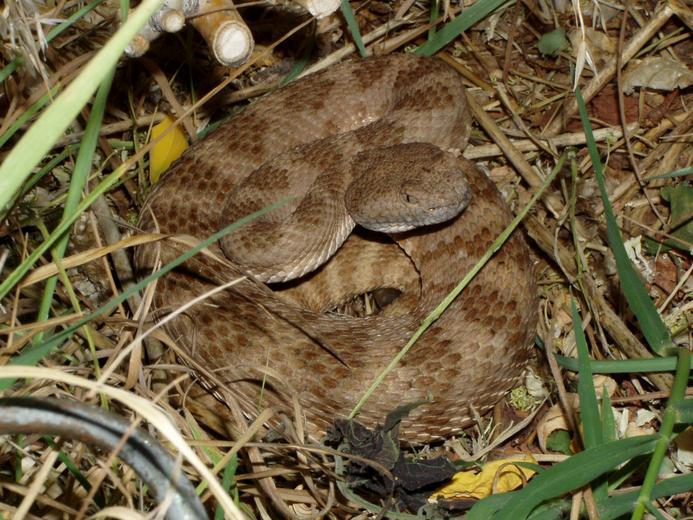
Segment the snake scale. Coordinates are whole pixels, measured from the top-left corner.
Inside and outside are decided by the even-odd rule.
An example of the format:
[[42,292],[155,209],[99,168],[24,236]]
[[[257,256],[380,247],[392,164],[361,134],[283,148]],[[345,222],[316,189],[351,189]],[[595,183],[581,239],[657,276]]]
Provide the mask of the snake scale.
[[[309,431],[323,433],[333,417],[348,414],[371,382],[404,345],[428,313],[452,290],[510,221],[511,214],[493,183],[473,165],[453,152],[466,146],[472,125],[460,77],[440,60],[401,54],[342,63],[292,83],[260,99],[187,150],[149,194],[140,216],[141,230],[206,238],[237,218],[292,195],[290,202],[240,229],[209,249],[215,257],[199,255],[159,280],[152,305],[160,316],[216,286],[246,272],[249,278],[193,306],[164,326],[195,362],[208,369],[232,391],[248,414],[268,405],[289,411],[296,396],[304,409]],[[423,442],[457,433],[478,413],[488,410],[516,382],[527,361],[536,324],[536,287],[527,244],[516,232],[449,308],[424,334],[368,400],[358,419],[371,426],[400,404],[430,399],[404,419],[400,432],[410,442]],[[402,294],[379,314],[360,318],[329,311],[354,296],[383,287],[395,289]],[[137,269],[144,274],[175,256],[180,247],[167,240],[137,248]],[[430,222],[414,217],[403,226],[391,221],[401,206],[422,206],[425,212],[444,212]],[[355,222],[368,226],[371,219],[386,224],[370,226],[386,233],[364,232]]]

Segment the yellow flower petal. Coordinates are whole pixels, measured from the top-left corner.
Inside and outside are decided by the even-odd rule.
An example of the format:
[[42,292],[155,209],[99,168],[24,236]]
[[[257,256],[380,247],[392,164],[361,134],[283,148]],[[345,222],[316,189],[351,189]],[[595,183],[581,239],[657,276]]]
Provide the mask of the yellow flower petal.
[[510,491],[520,487],[533,476],[535,472],[529,469],[515,465],[516,461],[536,464],[536,460],[530,455],[519,455],[514,457],[493,461],[485,464],[481,470],[470,470],[457,473],[453,478],[451,482],[440,489],[430,497],[429,501],[440,499],[455,500],[472,498],[481,499],[493,493],[501,493]]
[[[180,157],[188,146],[185,134],[184,134],[179,125],[169,130],[159,142],[154,145],[150,151],[150,182],[153,184],[157,182],[161,174],[167,170],[173,161]],[[153,141],[166,132],[172,125],[174,120],[166,114],[163,120],[152,128],[151,135],[151,140]]]

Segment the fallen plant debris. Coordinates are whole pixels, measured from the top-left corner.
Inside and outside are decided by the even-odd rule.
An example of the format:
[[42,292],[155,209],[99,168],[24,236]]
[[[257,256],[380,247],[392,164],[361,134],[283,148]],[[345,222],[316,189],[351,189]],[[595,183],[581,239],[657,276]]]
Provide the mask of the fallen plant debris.
[[399,431],[401,420],[422,403],[415,403],[395,409],[386,417],[383,425],[370,429],[355,420],[336,419],[332,431],[328,431],[325,443],[339,450],[377,463],[390,474],[383,474],[372,466],[354,460],[348,464],[345,471],[346,483],[350,488],[357,489],[361,488],[386,501],[393,497],[396,509],[407,508],[411,511],[417,511],[426,504],[428,497],[436,486],[450,479],[458,469],[446,458],[441,456],[429,459],[413,458],[400,447]]

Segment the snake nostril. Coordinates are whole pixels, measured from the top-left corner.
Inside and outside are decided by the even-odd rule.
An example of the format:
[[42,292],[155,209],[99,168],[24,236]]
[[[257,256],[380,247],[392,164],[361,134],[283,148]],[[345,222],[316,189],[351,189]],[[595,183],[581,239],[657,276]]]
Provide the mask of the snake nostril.
[[405,193],[404,196],[406,202],[410,204],[417,204],[418,202],[418,198],[413,195],[409,194],[410,193]]

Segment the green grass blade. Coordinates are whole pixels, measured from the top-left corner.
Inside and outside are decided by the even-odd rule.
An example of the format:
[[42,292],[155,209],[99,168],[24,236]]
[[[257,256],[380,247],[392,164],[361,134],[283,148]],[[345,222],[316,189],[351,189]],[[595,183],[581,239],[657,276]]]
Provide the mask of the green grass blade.
[[[235,480],[238,464],[238,458],[237,454],[234,454],[228,464],[224,468],[222,478],[222,487],[228,494],[232,487],[234,488],[235,502],[237,502],[237,490]],[[217,505],[215,511],[214,520],[224,520],[224,512],[220,505]]]
[[439,4],[440,0],[432,0],[430,7],[430,13],[429,22],[431,26],[428,31],[428,36],[427,38],[429,42],[433,39],[436,33],[436,24],[439,18],[439,10],[440,6]]
[[301,74],[309,62],[315,47],[315,38],[313,35],[305,45],[305,49],[295,61],[291,69],[287,75],[280,80],[279,88],[289,83]]
[[9,209],[8,204],[39,162],[68,127],[108,73],[115,65],[125,48],[152,14],[159,8],[162,0],[143,0],[141,4],[134,10],[129,19],[115,34],[86,66],[76,79],[72,82],[44,112],[13,148],[0,166],[0,219],[4,217]]
[[[669,372],[676,370],[678,358],[673,356],[647,359],[623,360],[619,360],[591,361],[591,368],[593,373],[611,374],[628,373]],[[576,372],[578,371],[578,360],[560,355],[556,355],[557,363],[564,368]],[[693,371],[693,363],[688,367]]]
[[79,147],[79,143],[69,145],[65,146],[62,150],[31,176],[28,181],[24,183],[22,191],[18,193],[19,197],[24,197],[43,177],[43,176],[50,172],[75,152]]
[[[617,440],[617,428],[615,419],[611,404],[610,398],[605,383],[601,390],[601,423],[602,443],[611,442]],[[611,473],[600,477],[592,486],[594,499],[598,504],[608,498]]]
[[572,504],[567,500],[556,500],[545,506],[541,505],[535,512],[531,514],[528,520],[554,520],[567,518],[572,510]]
[[49,31],[46,37],[46,42],[49,43],[67,29],[72,26],[75,22],[100,5],[105,0],[94,0],[94,1],[86,5],[72,14],[72,15]]
[[667,453],[670,441],[674,438],[674,427],[677,421],[677,405],[683,402],[690,373],[689,369],[691,358],[691,352],[686,348],[677,349],[679,360],[673,383],[672,390],[663,414],[660,430],[655,449],[646,472],[633,514],[633,520],[639,520],[643,518],[645,512],[649,510],[649,506],[653,498],[653,491],[661,465]]
[[679,177],[685,177],[693,175],[693,166],[690,166],[663,174],[655,176],[649,177],[645,180],[648,182],[661,179],[665,179]]
[[[655,520],[671,520],[671,516],[668,515],[666,518],[657,508],[655,508],[653,504],[649,503],[647,503],[645,507],[646,509]],[[635,516],[630,517],[635,519]]]
[[693,399],[685,399],[675,405],[674,407],[676,415],[676,422],[679,424],[693,424]]
[[518,492],[517,490],[512,492],[493,494],[488,496],[475,503],[466,516],[466,520],[485,520],[493,517],[495,513],[503,509],[507,503],[511,501]]
[[[58,451],[58,459],[64,464],[66,468],[82,486],[88,493],[92,487],[89,481],[80,470],[78,465],[74,462],[69,454],[62,450],[60,448],[56,442],[50,436],[42,436],[42,439],[52,448]],[[105,506],[105,501],[102,493],[99,492],[95,495],[94,500],[99,507],[104,508]]]
[[[115,67],[104,79],[97,92],[74,167],[63,211],[63,218],[67,217],[76,210],[83,191],[86,186],[98,140],[101,125],[108,95],[115,71]],[[38,323],[48,319],[58,278],[57,274],[47,280],[37,318]],[[69,240],[69,232],[66,232],[58,241],[52,251],[52,259],[57,263],[63,259]],[[36,336],[36,343],[40,342],[44,332]],[[76,312],[81,311],[77,307]]]
[[92,190],[88,194],[72,214],[62,219],[58,225],[54,228],[48,238],[32,251],[26,259],[7,276],[7,278],[0,283],[0,300],[5,297],[8,293],[23,277],[33,266],[38,259],[65,233],[76,220],[80,214],[86,210],[96,199],[115,185],[126,170],[124,167],[120,167],[107,176]]
[[454,19],[446,24],[432,37],[424,44],[415,50],[415,54],[426,56],[431,56],[437,52],[457,37],[464,31],[471,27],[502,6],[511,4],[506,0],[479,0],[469,7],[464,9],[462,13]]
[[603,385],[602,392],[602,403],[601,410],[602,426],[603,438],[606,443],[617,439],[617,428],[613,411],[611,405],[611,401],[607,391],[606,385]]
[[574,490],[583,487],[620,464],[634,457],[648,453],[654,450],[658,437],[656,435],[634,437],[606,443],[581,452],[539,474],[523,489],[515,494],[502,511],[492,517],[497,520],[515,520],[529,516],[533,509],[543,502]]
[[[636,503],[638,491],[616,495],[597,505],[601,520],[615,520],[623,517],[632,511]],[[693,472],[686,475],[673,477],[658,483],[654,487],[652,491],[652,498],[656,499],[660,498],[688,492],[693,488]]]
[[342,0],[341,5],[341,11],[344,17],[351,35],[361,57],[366,57],[366,50],[360,32],[358,24],[350,4],[349,0]]
[[23,59],[19,57],[16,57],[1,70],[0,71],[0,83],[4,82],[16,69],[20,65],[23,63]]
[[53,97],[59,91],[59,85],[55,85],[50,92],[43,95],[26,110],[22,115],[18,117],[16,121],[10,125],[0,138],[0,147],[4,146],[24,124],[43,108]]
[[641,281],[628,258],[608,196],[601,161],[594,137],[584,101],[578,88],[575,93],[582,123],[586,136],[588,148],[603,203],[607,227],[607,236],[610,247],[614,255],[623,291],[630,307],[640,324],[643,333],[650,347],[659,355],[665,355],[669,349],[674,348],[668,331]]
[[[88,315],[82,318],[62,331],[48,338],[38,346],[26,350],[9,361],[9,365],[35,365],[42,359],[56,349],[82,326],[102,315],[110,312],[138,291],[144,289],[147,285],[183,263],[202,250],[234,230],[252,220],[266,213],[284,205],[288,199],[284,199],[238,220],[211,236],[164,266],[158,271],[150,275],[122,292]],[[6,390],[14,384],[14,380],[8,379],[0,379],[0,391]]]
[[[74,13],[69,18],[52,29],[46,36],[46,43],[50,43],[52,40],[63,32],[86,14],[102,3],[105,0],[95,0],[95,1],[85,6]],[[0,71],[0,83],[2,83],[7,77],[13,73],[16,68],[24,63],[24,60],[20,55],[14,59]]]
[[[490,495],[476,502],[469,512],[464,518],[467,520],[487,520],[495,518],[496,513],[503,510],[503,508],[519,491],[508,492]],[[572,501],[568,499],[556,499],[544,503],[537,507],[527,518],[527,520],[553,520],[567,518],[572,508]]]
[[[583,324],[574,299],[571,299],[571,309],[573,324],[573,328],[577,346],[579,371],[578,388],[580,415],[580,421],[583,427],[582,432],[583,445],[585,449],[593,448],[606,442],[599,411],[599,406],[594,385],[587,343],[583,330]],[[594,497],[597,501],[607,498],[608,493],[608,484],[603,477],[599,477],[592,485]]]
[[421,325],[414,333],[406,344],[393,358],[366,390],[348,417],[350,419],[354,418],[363,406],[387,375],[392,371],[430,325],[436,321],[490,259],[496,253],[509,237],[538,199],[550,184],[562,168],[565,161],[565,155],[562,155],[554,168],[531,198],[527,204],[495,240],[470,271],[430,314],[422,321]]
[[582,322],[574,300],[571,300],[571,306],[573,325],[578,355],[578,365],[579,371],[578,390],[580,405],[580,418],[584,427],[582,435],[585,449],[589,449],[602,444],[603,436],[599,414],[599,408],[594,386],[587,344],[582,327]]

